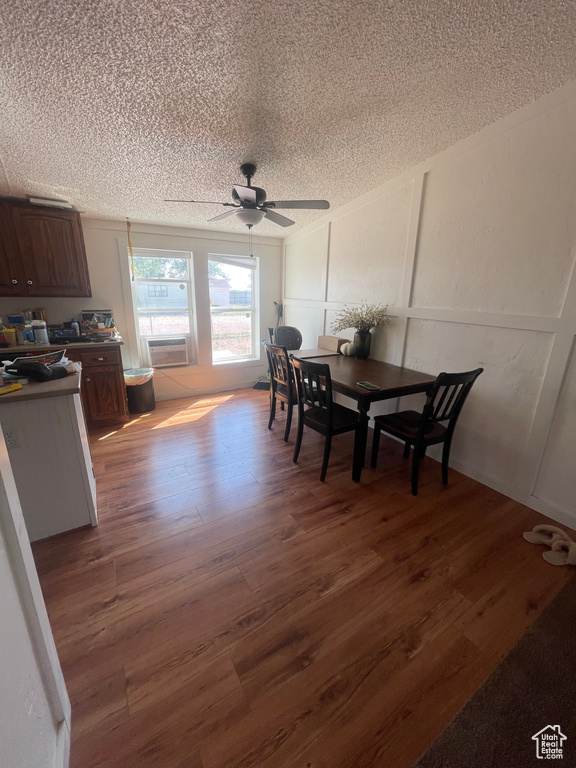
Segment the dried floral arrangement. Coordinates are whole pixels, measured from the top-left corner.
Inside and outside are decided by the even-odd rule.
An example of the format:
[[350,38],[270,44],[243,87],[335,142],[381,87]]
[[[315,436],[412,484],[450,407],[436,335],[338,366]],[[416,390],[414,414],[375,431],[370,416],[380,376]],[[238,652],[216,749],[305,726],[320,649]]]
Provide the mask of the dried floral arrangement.
[[354,328],[358,331],[362,332],[366,332],[374,327],[390,325],[391,321],[386,312],[388,306],[384,305],[374,305],[364,304],[354,308],[346,307],[337,313],[334,321],[331,326],[333,332],[340,332],[349,328]]

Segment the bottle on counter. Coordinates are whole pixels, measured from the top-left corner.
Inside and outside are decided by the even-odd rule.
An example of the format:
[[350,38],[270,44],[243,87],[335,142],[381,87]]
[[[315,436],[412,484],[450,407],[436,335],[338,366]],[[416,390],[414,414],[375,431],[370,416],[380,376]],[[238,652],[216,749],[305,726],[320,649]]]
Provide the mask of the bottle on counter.
[[78,336],[80,336],[80,327],[78,322],[76,318],[73,318],[71,322],[71,328],[75,333]]
[[34,341],[39,344],[48,344],[49,342],[47,330],[47,323],[43,320],[33,320],[32,325],[34,336]]

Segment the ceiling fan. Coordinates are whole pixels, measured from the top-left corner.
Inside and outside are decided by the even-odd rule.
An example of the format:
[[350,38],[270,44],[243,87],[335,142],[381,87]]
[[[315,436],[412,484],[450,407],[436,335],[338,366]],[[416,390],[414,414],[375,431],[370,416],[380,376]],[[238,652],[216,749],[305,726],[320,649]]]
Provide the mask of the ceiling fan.
[[276,209],[293,209],[326,210],[331,206],[327,200],[305,200],[267,201],[265,190],[251,185],[251,180],[256,171],[256,165],[252,163],[245,163],[240,166],[240,170],[247,180],[246,185],[233,185],[232,194],[233,202],[224,202],[192,200],[164,200],[168,202],[203,203],[209,204],[222,205],[232,209],[211,218],[209,222],[219,221],[234,215],[250,229],[265,218],[283,227],[294,225],[294,221],[276,212]]

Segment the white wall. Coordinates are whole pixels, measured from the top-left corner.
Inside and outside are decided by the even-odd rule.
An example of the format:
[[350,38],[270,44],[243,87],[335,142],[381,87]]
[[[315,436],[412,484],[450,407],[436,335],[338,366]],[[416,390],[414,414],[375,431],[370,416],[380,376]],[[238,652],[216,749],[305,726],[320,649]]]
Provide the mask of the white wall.
[[2,768],[64,768],[68,765],[70,721],[70,705],[37,575],[3,435],[0,429],[0,585],[1,640],[0,645],[0,751]]
[[[314,346],[319,333],[329,333],[334,314],[347,303],[375,302],[388,304],[395,319],[393,327],[375,330],[371,356],[428,373],[484,367],[461,417],[452,451],[452,464],[461,471],[576,529],[576,352],[576,281],[574,266],[576,254],[576,85],[575,81],[436,156],[286,239],[284,266],[286,323],[302,328],[305,346]],[[393,404],[380,404],[374,411],[389,409]]]
[[[211,365],[210,321],[207,262],[209,253],[243,255],[248,253],[247,234],[233,234],[133,223],[131,231],[132,247],[191,251],[193,256],[198,348],[195,365],[157,370],[155,376],[155,392],[157,400],[167,399],[252,385],[267,369],[262,351],[258,345],[259,360]],[[78,315],[84,309],[112,309],[116,323],[126,343],[122,355],[125,369],[140,366],[131,297],[129,268],[128,264],[126,224],[120,221],[83,218],[82,222],[93,296],[88,299],[0,299],[0,317],[21,309],[45,307],[49,323],[60,323]],[[276,324],[274,301],[280,301],[282,249],[280,239],[254,235],[253,251],[259,262],[260,310],[260,332],[258,338],[268,338],[267,327]]]

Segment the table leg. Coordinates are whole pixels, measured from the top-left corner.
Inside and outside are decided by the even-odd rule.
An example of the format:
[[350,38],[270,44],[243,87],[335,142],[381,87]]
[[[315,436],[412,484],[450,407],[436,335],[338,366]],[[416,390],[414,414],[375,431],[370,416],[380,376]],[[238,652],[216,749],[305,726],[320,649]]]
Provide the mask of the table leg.
[[369,419],[368,414],[369,403],[367,406],[360,401],[358,402],[359,418],[355,433],[352,478],[354,482],[359,482],[361,478],[361,474],[365,463],[365,457]]

